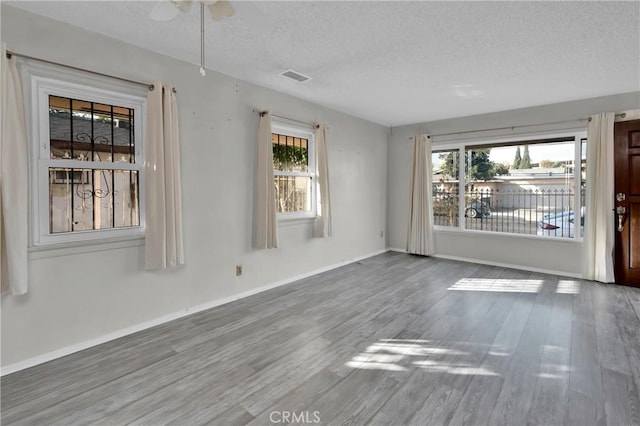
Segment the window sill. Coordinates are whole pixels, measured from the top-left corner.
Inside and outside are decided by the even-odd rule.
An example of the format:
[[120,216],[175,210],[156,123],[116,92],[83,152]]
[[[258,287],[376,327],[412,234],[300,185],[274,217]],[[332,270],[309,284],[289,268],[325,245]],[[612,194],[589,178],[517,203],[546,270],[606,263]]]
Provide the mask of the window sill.
[[136,235],[132,236],[126,236],[97,239],[82,241],[59,243],[30,247],[28,255],[29,260],[34,260],[73,255],[91,252],[95,252],[140,246],[143,246],[145,240],[143,235]]
[[501,232],[472,230],[435,226],[434,229],[435,233],[462,235],[467,235],[475,237],[482,236],[487,236],[491,238],[520,239],[525,239],[551,242],[556,243],[582,244],[584,238],[576,238],[548,237],[526,234],[521,234]]
[[284,227],[302,225],[311,224],[316,222],[317,217],[289,217],[291,218],[286,217],[278,217],[277,221],[279,227]]

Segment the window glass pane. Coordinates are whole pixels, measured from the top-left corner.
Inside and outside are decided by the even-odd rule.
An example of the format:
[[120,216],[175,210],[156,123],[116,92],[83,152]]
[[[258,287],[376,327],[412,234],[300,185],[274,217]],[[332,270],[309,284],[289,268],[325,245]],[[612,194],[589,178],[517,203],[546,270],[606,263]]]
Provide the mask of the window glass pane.
[[458,188],[459,184],[459,175],[458,171],[459,167],[459,150],[453,150],[451,151],[437,151],[432,153],[433,185],[433,203],[434,225],[442,226],[459,227],[459,214],[458,208],[459,204]]
[[580,187],[581,195],[580,221],[580,236],[583,237],[584,235],[584,221],[586,201],[586,173],[587,139],[583,138],[581,141],[581,183]]
[[118,162],[135,163],[134,132],[134,115],[132,109],[80,100],[49,96],[49,109],[50,155],[51,159],[74,159],[83,161]]
[[134,130],[134,114],[132,109],[113,106],[114,145],[114,161],[118,162],[135,163]]
[[540,143],[474,148],[468,148],[465,153],[465,229],[537,235],[541,236],[573,238],[576,230],[574,216],[575,191],[574,174],[574,141],[566,142]]
[[49,96],[49,120],[50,142],[50,158],[54,159],[63,158],[71,158],[71,120],[70,99],[61,97]]
[[93,124],[91,102],[72,99],[71,102],[72,111],[71,130],[72,137],[71,158],[85,161],[89,161],[92,157],[92,136],[93,132],[92,125]]
[[276,196],[278,212],[307,212],[312,210],[311,201],[311,177],[287,176],[275,176]]
[[139,226],[138,189],[138,171],[55,168],[49,168],[50,208],[50,232],[55,233]]
[[139,211],[138,200],[139,196],[138,185],[138,171],[114,170],[114,187],[115,192],[114,218],[115,222],[114,227],[118,227],[139,226]]
[[93,132],[91,133],[93,140],[93,155],[94,161],[112,161],[113,156],[112,149],[112,142],[113,138],[112,131],[111,106],[107,105],[95,103],[91,105],[93,106],[91,126],[89,129]]
[[284,135],[282,134],[272,133],[272,139],[274,170],[290,172],[301,172],[305,173],[309,171],[308,156],[308,139]]

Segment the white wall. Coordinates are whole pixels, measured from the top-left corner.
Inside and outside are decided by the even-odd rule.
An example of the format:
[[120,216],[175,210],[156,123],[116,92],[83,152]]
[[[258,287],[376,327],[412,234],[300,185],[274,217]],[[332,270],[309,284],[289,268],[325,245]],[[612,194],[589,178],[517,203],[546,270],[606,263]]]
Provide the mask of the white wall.
[[[2,365],[6,366],[93,339],[194,306],[223,299],[385,249],[386,215],[388,129],[350,116],[210,71],[204,79],[199,76],[198,67],[117,41],[2,5],[2,38],[13,51],[141,81],[166,81],[177,86],[180,113],[186,266],[176,271],[151,273],[143,271],[143,246],[134,244],[127,247],[108,246],[30,253],[30,291],[25,297],[2,297]],[[275,113],[310,122],[324,122],[329,125],[328,146],[330,162],[334,237],[326,239],[312,239],[310,223],[280,226],[280,249],[259,251],[252,249],[255,144],[258,118],[251,108],[268,108]],[[244,264],[243,276],[235,277],[235,264]]]
[[[424,123],[393,128],[389,144],[389,170],[388,241],[390,247],[403,249],[406,245],[408,192],[410,175],[411,147],[409,137],[423,132],[432,134],[468,131],[574,120],[570,122],[488,132],[477,132],[460,135],[434,137],[434,147],[443,143],[464,139],[469,141],[544,132],[558,132],[567,130],[586,129],[586,121],[577,121],[596,113],[607,111],[621,111],[640,108],[640,92],[542,106]],[[438,255],[474,260],[498,264],[507,264],[532,270],[546,270],[572,275],[582,275],[581,242],[520,237],[492,233],[445,231],[436,231],[436,251]]]

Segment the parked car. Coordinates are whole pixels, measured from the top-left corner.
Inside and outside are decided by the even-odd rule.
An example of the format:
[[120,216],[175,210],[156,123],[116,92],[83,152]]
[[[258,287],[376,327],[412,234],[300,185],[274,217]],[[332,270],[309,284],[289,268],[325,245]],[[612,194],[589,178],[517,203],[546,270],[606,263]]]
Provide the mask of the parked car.
[[491,212],[488,203],[477,199],[473,199],[471,203],[466,206],[465,211],[465,217],[480,218],[491,215]]
[[[544,216],[538,224],[537,235],[542,236],[573,238],[575,226],[575,212],[572,210]],[[580,229],[583,229],[584,225],[584,212],[581,213],[580,220]]]

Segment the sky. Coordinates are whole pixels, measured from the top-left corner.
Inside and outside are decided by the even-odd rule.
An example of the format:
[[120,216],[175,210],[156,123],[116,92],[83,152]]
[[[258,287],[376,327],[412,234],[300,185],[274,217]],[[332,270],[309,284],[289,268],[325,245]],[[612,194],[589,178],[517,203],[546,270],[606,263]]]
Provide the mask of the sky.
[[[543,160],[549,160],[554,162],[563,161],[572,161],[574,157],[574,147],[573,142],[563,142],[559,143],[546,143],[529,145],[529,152],[532,163],[538,163]],[[507,147],[495,147],[490,149],[490,160],[496,163],[505,163],[512,164],[514,160],[517,146],[509,146]],[[439,167],[440,162],[437,155],[433,155],[433,167]],[[524,146],[521,146],[521,157],[524,152]]]
[[[561,161],[571,161],[574,157],[574,148],[573,143],[569,144],[563,143],[561,144],[541,144],[529,145],[529,152],[532,163],[538,163],[543,160],[549,160],[554,162]],[[499,148],[492,148],[490,152],[490,159],[497,163],[513,163],[517,147],[501,147]],[[521,156],[524,152],[524,147],[521,147]]]

